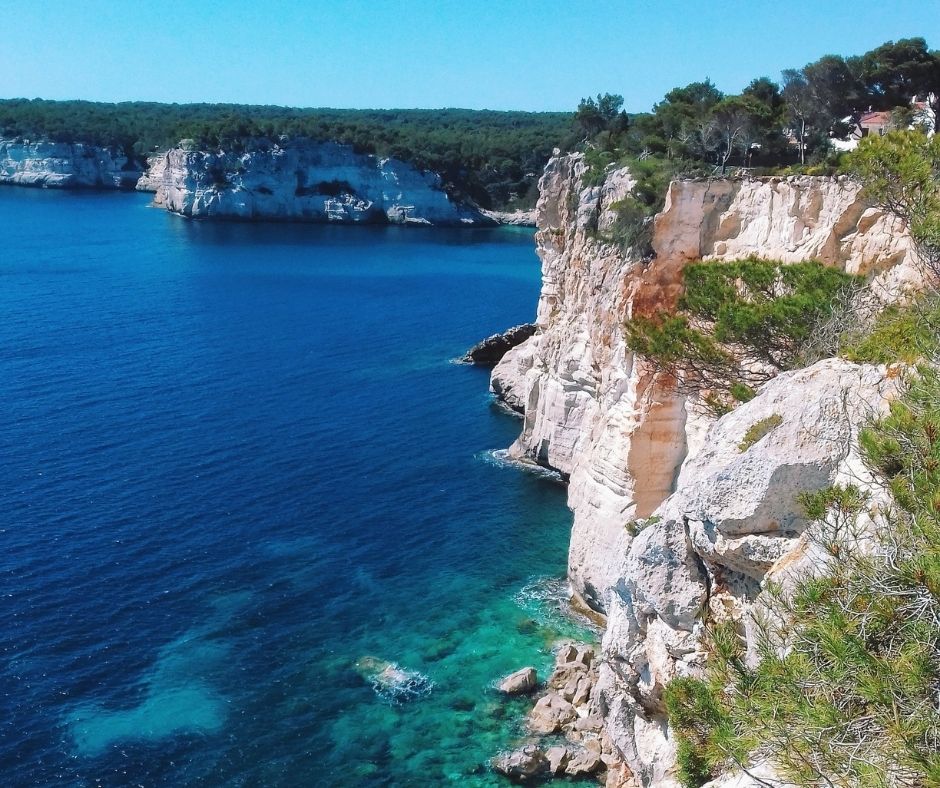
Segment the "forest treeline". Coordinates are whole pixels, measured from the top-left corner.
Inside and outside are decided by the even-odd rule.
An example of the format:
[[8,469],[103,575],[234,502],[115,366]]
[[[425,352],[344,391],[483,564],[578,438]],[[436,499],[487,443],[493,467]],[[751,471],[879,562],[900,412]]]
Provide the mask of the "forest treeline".
[[581,100],[576,112],[577,133],[588,164],[587,183],[600,183],[609,167],[629,165],[637,183],[632,194],[618,204],[618,221],[611,230],[609,240],[642,249],[650,217],[662,207],[667,182],[673,177],[725,175],[732,168],[745,168],[750,174],[836,173],[842,153],[837,143],[848,136],[914,127],[930,132],[936,127],[940,78],[940,52],[931,51],[923,37],[887,42],[860,56],[826,55],[800,68],[784,69],[778,82],[764,75],[753,79],[739,94],[727,95],[708,79],[672,89],[647,113],[629,115],[622,110],[623,96],[609,93]]
[[834,168],[832,140],[850,131],[844,119],[855,120],[867,109],[890,111],[895,127],[909,126],[917,111],[910,99],[940,93],[940,53],[930,50],[922,37],[885,43],[861,56],[826,55],[800,68],[786,69],[778,82],[765,76],[754,78],[740,94],[726,95],[708,79],[671,90],[648,113],[626,114],[622,96],[610,93],[583,99],[575,112],[507,112],[454,109],[428,110],[346,110],[227,104],[110,103],[16,99],[0,100],[0,136],[54,139],[119,147],[141,161],[150,153],[190,138],[203,148],[235,150],[270,143],[283,135],[346,143],[361,152],[395,157],[441,174],[446,189],[456,197],[468,197],[486,208],[532,205],[537,196],[537,180],[554,147],[585,150],[595,180],[612,163],[632,163],[639,181],[635,194],[638,202],[625,207],[629,226],[659,206],[668,178],[678,174],[707,174],[736,165],[771,171],[795,166],[823,171]]
[[794,164],[824,164],[832,151],[832,141],[846,136],[867,111],[888,111],[892,127],[903,128],[918,120],[917,115],[936,109],[936,97],[940,92],[940,52],[931,51],[923,37],[888,42],[860,56],[826,55],[800,68],[784,69],[779,82],[762,75],[754,79],[737,95],[724,94],[708,79],[672,89],[647,113],[628,115],[622,111],[623,97],[612,93],[581,100],[575,116],[584,148],[603,152],[695,162],[723,168],[729,165],[777,167]]

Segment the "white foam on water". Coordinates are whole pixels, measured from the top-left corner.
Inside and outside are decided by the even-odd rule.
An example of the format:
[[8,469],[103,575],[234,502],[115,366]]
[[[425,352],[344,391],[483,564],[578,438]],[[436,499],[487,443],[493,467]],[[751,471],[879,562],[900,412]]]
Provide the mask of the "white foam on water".
[[564,479],[561,473],[553,469],[546,468],[530,461],[521,460],[511,457],[508,449],[496,449],[477,453],[476,458],[488,464],[503,468],[509,468],[526,472],[538,477],[563,483]]
[[540,624],[554,628],[563,623],[599,637],[603,634],[603,630],[593,622],[573,609],[571,605],[572,591],[567,579],[557,577],[544,576],[531,579],[514,595],[514,601],[529,616]]
[[370,682],[374,691],[379,697],[393,705],[398,705],[430,694],[434,687],[434,682],[427,676],[417,671],[404,670],[395,663],[390,663],[390,668],[398,675],[394,680],[390,680],[377,677]]

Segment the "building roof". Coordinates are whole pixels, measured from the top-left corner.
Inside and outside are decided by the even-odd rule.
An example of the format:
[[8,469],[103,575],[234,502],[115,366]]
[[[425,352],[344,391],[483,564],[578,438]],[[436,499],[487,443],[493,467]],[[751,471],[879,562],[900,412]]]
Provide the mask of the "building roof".
[[862,113],[858,124],[863,127],[882,126],[890,125],[892,112],[888,111],[870,111]]

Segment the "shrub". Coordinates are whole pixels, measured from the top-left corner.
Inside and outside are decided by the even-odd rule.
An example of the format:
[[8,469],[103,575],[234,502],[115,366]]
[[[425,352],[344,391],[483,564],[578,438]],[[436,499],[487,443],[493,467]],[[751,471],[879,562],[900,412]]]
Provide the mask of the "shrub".
[[910,304],[904,305],[895,304],[887,307],[876,315],[870,326],[860,331],[845,331],[839,343],[839,353],[848,360],[857,363],[888,364],[899,362],[913,364],[928,355],[940,328],[940,302],[930,296],[923,296]]
[[940,286],[940,136],[928,138],[921,130],[903,130],[889,133],[883,136],[868,136],[861,141],[857,149],[845,157],[843,168],[863,185],[863,193],[871,202],[902,219],[908,226],[924,272],[934,287]]
[[712,397],[713,406],[727,405],[729,399],[743,401],[753,396],[753,388],[781,371],[797,366],[801,349],[817,326],[829,318],[834,300],[843,291],[858,286],[860,279],[814,261],[789,265],[753,258],[729,262],[702,262],[689,265],[683,272],[685,289],[675,314],[661,311],[652,317],[636,317],[627,323],[628,344],[636,352],[650,359],[659,369],[675,376],[684,387]]

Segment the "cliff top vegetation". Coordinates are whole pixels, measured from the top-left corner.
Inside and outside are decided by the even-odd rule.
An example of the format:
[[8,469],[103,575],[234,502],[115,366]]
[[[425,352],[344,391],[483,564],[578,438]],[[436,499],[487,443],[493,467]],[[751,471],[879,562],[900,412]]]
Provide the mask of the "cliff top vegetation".
[[751,174],[831,174],[838,169],[842,151],[863,136],[911,126],[937,126],[940,90],[940,52],[930,50],[922,37],[887,42],[860,56],[826,55],[803,67],[783,70],[779,83],[766,76],[755,77],[739,95],[725,95],[708,79],[672,89],[647,113],[629,115],[622,110],[623,97],[609,93],[582,99],[575,114],[580,142],[587,163],[586,184],[601,183],[610,167],[629,165],[640,184],[618,206],[620,219],[610,239],[648,254],[642,224],[663,207],[665,185],[671,177],[726,174],[730,169]]

